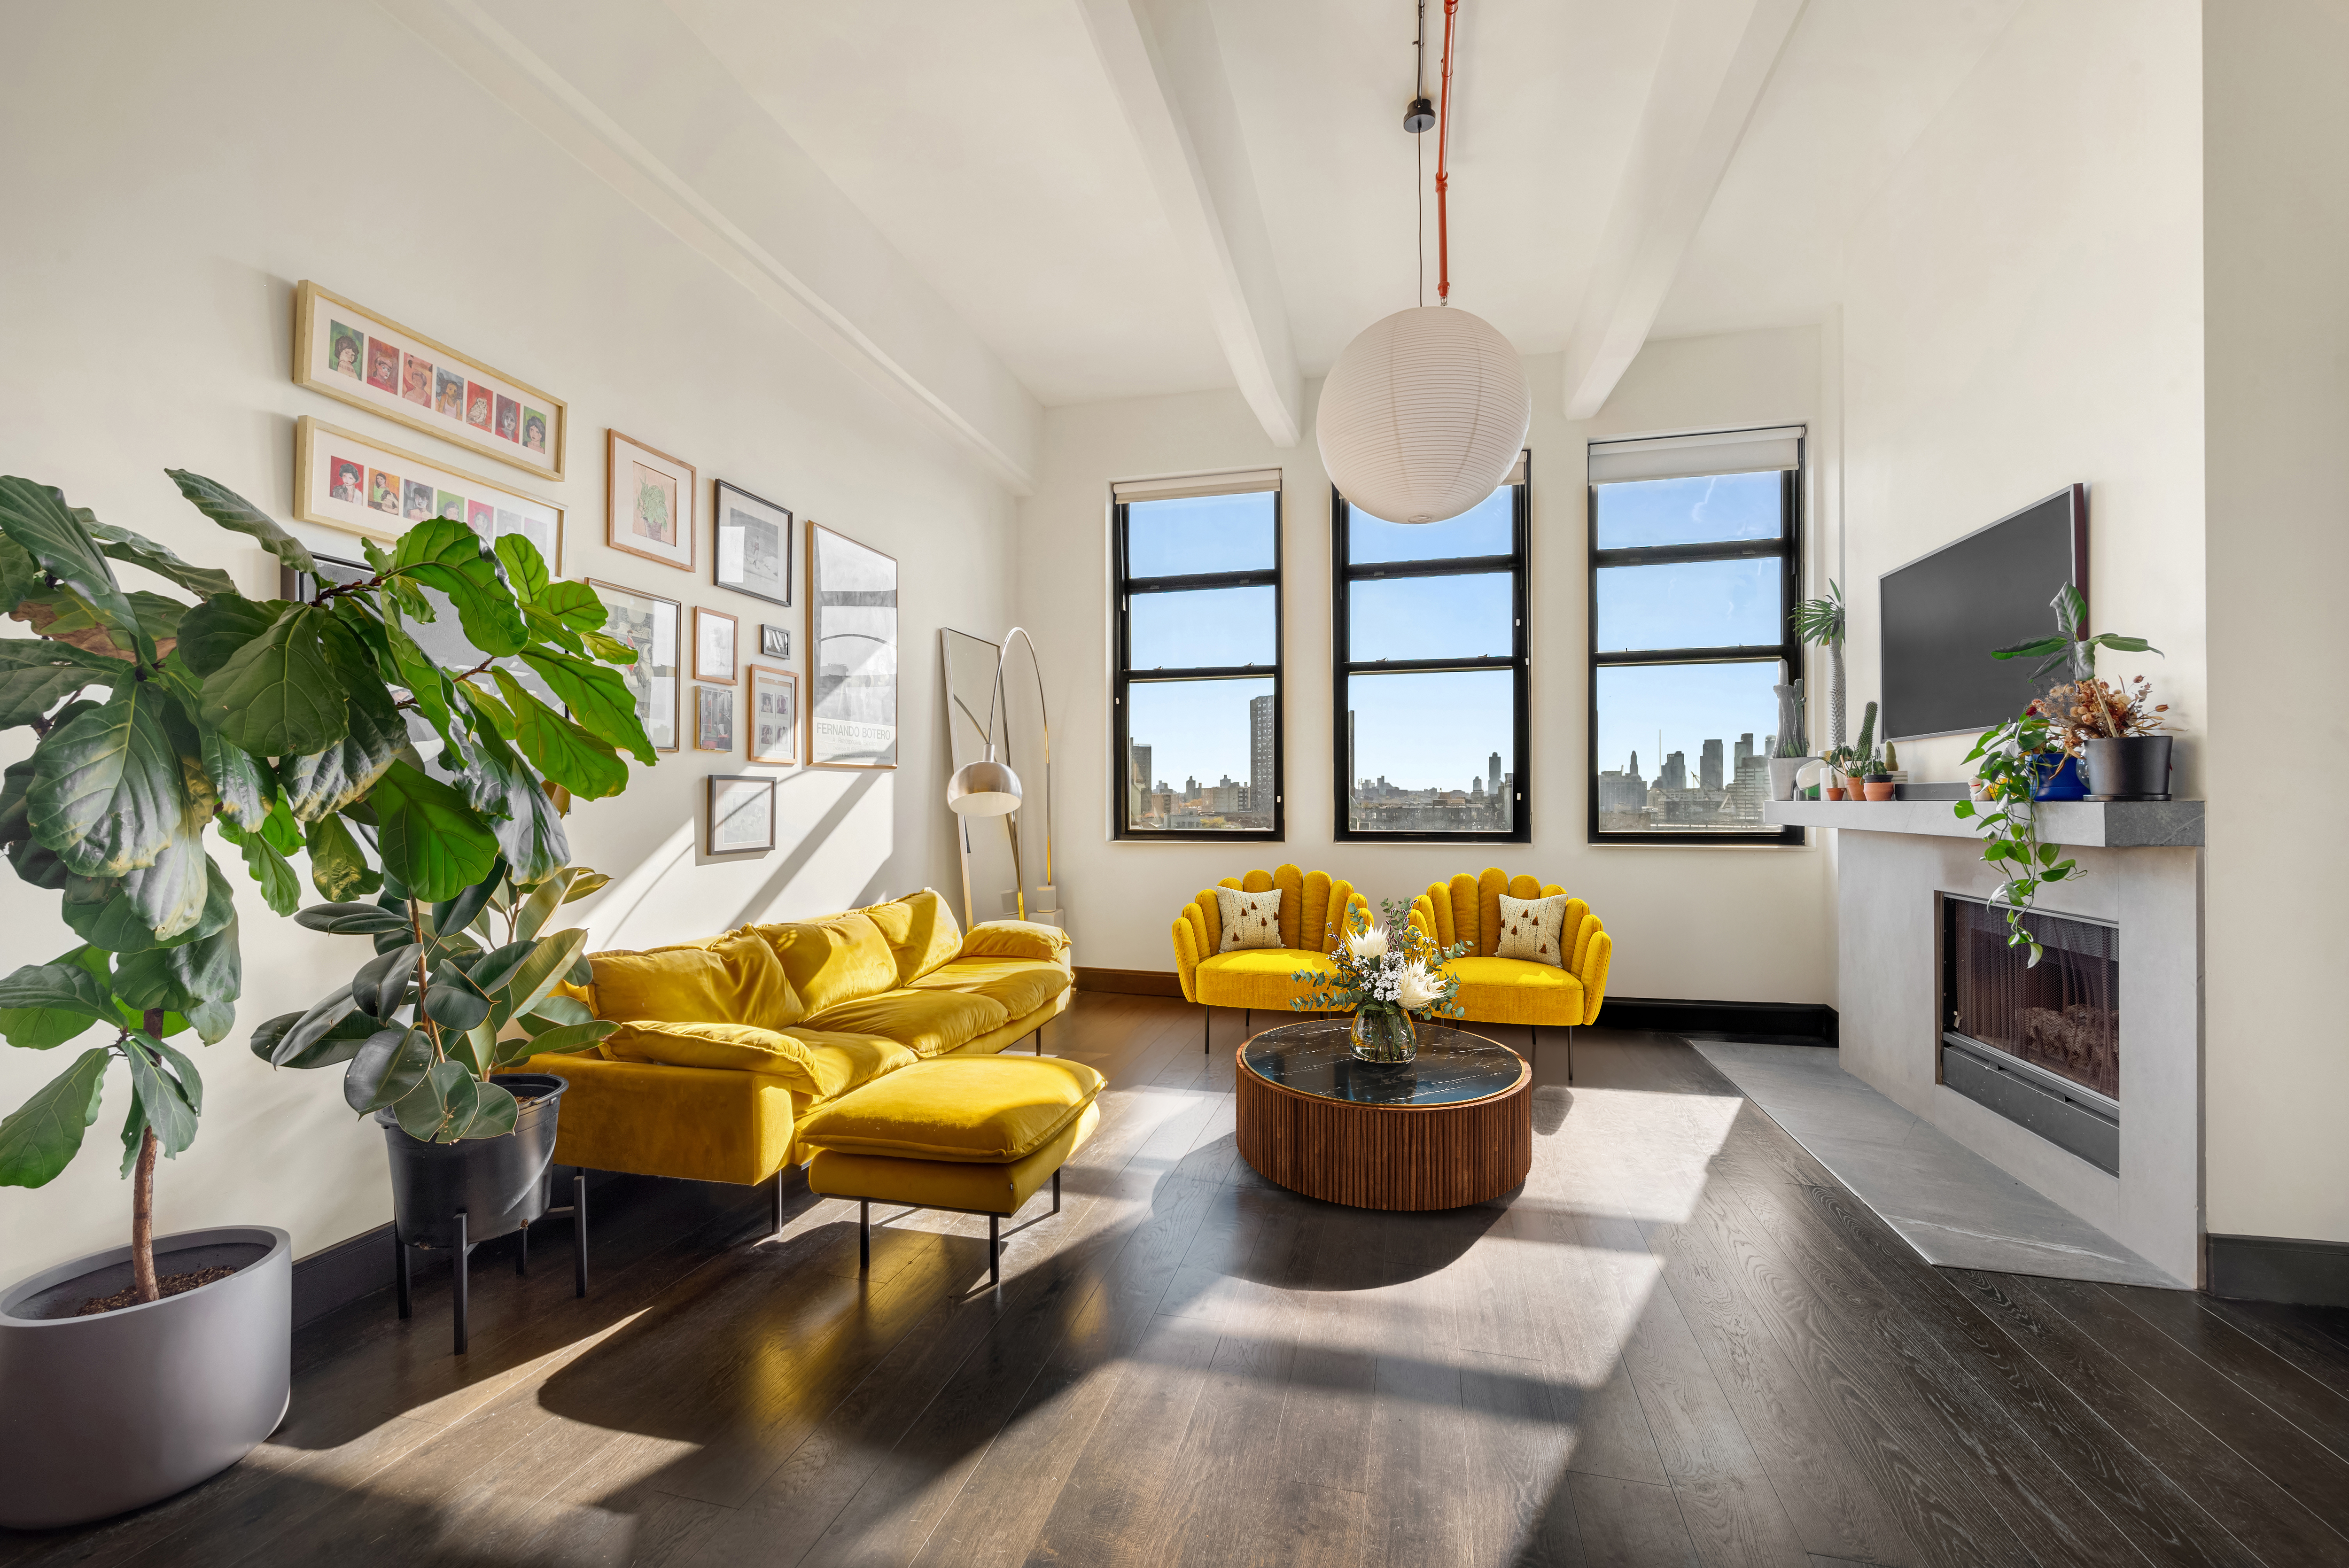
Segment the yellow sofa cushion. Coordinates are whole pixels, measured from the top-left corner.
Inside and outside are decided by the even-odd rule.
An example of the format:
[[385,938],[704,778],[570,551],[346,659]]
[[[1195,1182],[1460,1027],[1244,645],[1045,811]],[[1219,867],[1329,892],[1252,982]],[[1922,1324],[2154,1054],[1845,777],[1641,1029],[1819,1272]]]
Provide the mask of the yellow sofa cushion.
[[807,1178],[812,1192],[1008,1215],[1016,1212],[1092,1135],[1101,1119],[1098,1104],[1088,1104],[1075,1119],[1023,1158],[1006,1163],[925,1160],[817,1150],[808,1163]]
[[599,1017],[621,1021],[644,1020],[741,1023],[776,1029],[800,1021],[806,1010],[771,946],[747,933],[732,933],[711,940],[637,952],[616,950],[590,954],[594,976],[586,1001]]
[[1007,1022],[1011,1016],[1003,1003],[991,997],[960,991],[936,989],[895,989],[845,1003],[810,1016],[808,1026],[828,1031],[882,1036],[904,1045],[919,1057],[928,1057],[949,1052]]
[[1200,959],[1194,978],[1197,1002],[1205,1006],[1286,1011],[1291,997],[1301,996],[1313,988],[1314,981],[1293,981],[1291,975],[1301,971],[1325,976],[1334,975],[1334,967],[1327,954],[1298,949],[1241,949]]
[[752,1072],[777,1078],[813,1100],[830,1099],[880,1075],[919,1059],[909,1048],[884,1037],[799,1028],[777,1032],[746,1025],[718,1023],[679,1023],[644,1020],[627,1023],[604,1042],[608,1059]]
[[1047,1005],[1072,984],[1070,971],[1057,964],[1027,959],[957,959],[912,983],[911,988],[950,990],[990,997],[1003,1005],[1011,1018],[1022,1017]]
[[1461,980],[1455,1000],[1470,1022],[1558,1026],[1579,1026],[1584,1020],[1584,995],[1581,982],[1575,975],[1546,965],[1494,956],[1463,956],[1445,965]]
[[1064,956],[1071,944],[1067,932],[1044,923],[1010,920],[1000,920],[976,923],[965,938],[958,955],[965,959],[987,957],[1065,962]]
[[933,890],[926,889],[905,898],[859,910],[876,924],[897,963],[895,985],[905,986],[956,957],[963,944],[964,935],[943,898]]
[[810,1017],[841,1004],[890,991],[898,985],[898,963],[877,923],[863,912],[853,911],[818,921],[778,923],[745,928],[771,944]]
[[989,1056],[950,1057],[916,1064],[863,1087],[810,1115],[798,1129],[802,1141],[827,1150],[922,1161],[1006,1164],[1030,1154],[1078,1119],[1095,1099],[1106,1080],[1085,1064],[1056,1057]]

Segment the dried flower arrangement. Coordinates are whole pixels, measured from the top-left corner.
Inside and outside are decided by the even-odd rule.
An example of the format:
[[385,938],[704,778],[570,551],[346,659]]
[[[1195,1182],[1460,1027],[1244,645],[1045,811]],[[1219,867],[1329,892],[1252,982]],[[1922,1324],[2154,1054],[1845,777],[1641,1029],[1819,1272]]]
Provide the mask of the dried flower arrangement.
[[2046,698],[2032,706],[2050,719],[2051,736],[2069,756],[2082,757],[2087,741],[2148,736],[2163,730],[2168,705],[2152,703],[2148,677],[2141,676],[2115,685],[2095,677],[2053,686]]

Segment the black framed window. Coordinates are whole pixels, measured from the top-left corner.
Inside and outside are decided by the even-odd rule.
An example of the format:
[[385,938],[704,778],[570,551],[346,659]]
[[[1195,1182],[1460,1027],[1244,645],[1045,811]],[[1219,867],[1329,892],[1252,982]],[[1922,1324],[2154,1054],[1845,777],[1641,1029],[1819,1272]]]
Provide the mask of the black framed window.
[[1527,595],[1529,551],[1528,460],[1523,458],[1500,488],[1466,513],[1441,523],[1400,526],[1355,511],[1333,490],[1336,838],[1340,841],[1488,841],[1519,842],[1529,841]]
[[1123,840],[1278,841],[1282,836],[1282,629],[1279,474],[1275,471],[1115,485],[1112,547],[1114,595],[1112,788],[1116,798],[1116,836]]
[[1791,616],[1800,588],[1800,429],[1779,429],[1591,445],[1589,499],[1590,742],[1589,840],[1594,842],[1801,843],[1802,830],[1764,825],[1768,758],[1778,750],[1776,687],[1802,667]]

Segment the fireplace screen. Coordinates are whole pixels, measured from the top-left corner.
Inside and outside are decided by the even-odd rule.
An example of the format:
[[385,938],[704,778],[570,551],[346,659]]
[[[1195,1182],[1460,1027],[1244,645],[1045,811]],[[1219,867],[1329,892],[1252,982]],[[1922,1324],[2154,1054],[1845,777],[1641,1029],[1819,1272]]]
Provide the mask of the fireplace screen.
[[1981,902],[1943,896],[1943,1028],[2117,1102],[2119,1096],[2117,984],[2119,961],[2117,930],[2095,923],[2042,913],[2028,916],[2027,925],[2044,947],[2041,964],[2027,967],[2028,949],[2007,946],[2008,927],[2002,911]]

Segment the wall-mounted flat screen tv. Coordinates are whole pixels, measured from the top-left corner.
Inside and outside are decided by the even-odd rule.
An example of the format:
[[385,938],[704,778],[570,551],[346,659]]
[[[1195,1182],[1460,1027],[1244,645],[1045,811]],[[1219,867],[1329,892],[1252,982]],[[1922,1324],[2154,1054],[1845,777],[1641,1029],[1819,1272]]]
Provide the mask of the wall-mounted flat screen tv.
[[1984,730],[2017,713],[2044,687],[2031,677],[2040,659],[1994,660],[1991,651],[2053,635],[2057,625],[2051,602],[2066,583],[2087,590],[2087,520],[2085,486],[2074,485],[1885,574],[1879,582],[1881,736],[1897,739]]

